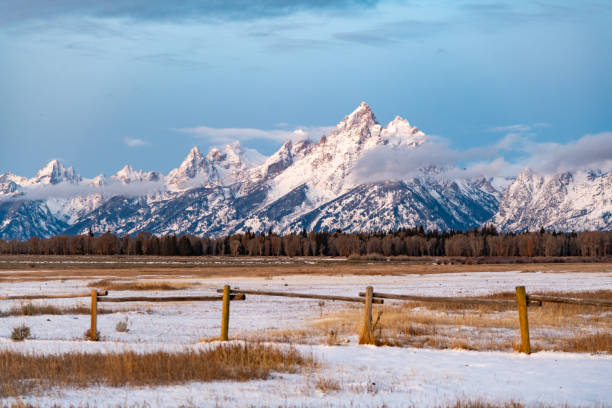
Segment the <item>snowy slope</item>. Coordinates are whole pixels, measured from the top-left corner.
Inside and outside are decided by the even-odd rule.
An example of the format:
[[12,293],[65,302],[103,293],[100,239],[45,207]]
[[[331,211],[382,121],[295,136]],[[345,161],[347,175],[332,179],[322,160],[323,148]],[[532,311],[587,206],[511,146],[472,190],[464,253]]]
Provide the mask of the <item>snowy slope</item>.
[[[401,159],[406,152],[428,146],[429,136],[399,116],[385,126],[381,125],[368,105],[362,102],[354,111],[341,120],[331,132],[316,142],[306,140],[285,142],[276,153],[266,158],[236,142],[221,148],[214,148],[205,154],[194,146],[180,165],[166,176],[156,171],[145,172],[127,165],[109,178],[102,175],[87,180],[57,160],[52,160],[31,179],[8,173],[0,174],[0,201],[5,209],[0,218],[0,238],[48,236],[64,231],[69,234],[79,234],[87,231],[132,234],[142,230],[160,234],[189,233],[200,235],[219,235],[237,232],[274,230],[283,233],[302,229],[359,231],[421,226],[432,229],[469,229],[490,221],[506,231],[535,229],[541,226],[563,230],[610,229],[612,220],[611,207],[612,175],[593,171],[544,176],[526,170],[514,180],[497,178],[453,179],[434,166],[425,166],[399,180],[367,180],[359,166],[369,154],[384,148]],[[19,226],[16,219],[29,220]]]
[[502,199],[498,211],[493,219],[493,223],[503,230],[508,231],[536,230],[541,228],[565,231],[600,230],[612,230],[612,173],[593,171],[568,172],[549,175],[539,175],[526,167],[509,187]]

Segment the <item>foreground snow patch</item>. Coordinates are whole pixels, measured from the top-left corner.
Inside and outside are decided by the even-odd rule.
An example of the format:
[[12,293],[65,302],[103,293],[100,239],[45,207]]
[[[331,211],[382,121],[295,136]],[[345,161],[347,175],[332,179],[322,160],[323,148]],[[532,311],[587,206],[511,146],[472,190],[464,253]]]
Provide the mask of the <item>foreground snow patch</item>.
[[[68,405],[110,406],[125,405],[174,406],[189,405],[201,407],[232,406],[241,407],[255,406],[342,407],[346,406],[359,407],[383,406],[394,407],[419,406],[443,406],[459,400],[479,399],[494,402],[517,401],[527,405],[612,406],[612,391],[609,386],[612,370],[612,357],[570,353],[543,352],[528,356],[510,353],[358,346],[298,346],[301,351],[319,358],[324,366],[320,370],[298,374],[275,374],[269,379],[241,383],[231,382],[196,383],[158,387],[124,387],[116,388],[97,386],[84,389],[50,390],[42,395],[22,399],[37,406]],[[334,379],[341,389],[324,394],[317,386],[319,379]]]

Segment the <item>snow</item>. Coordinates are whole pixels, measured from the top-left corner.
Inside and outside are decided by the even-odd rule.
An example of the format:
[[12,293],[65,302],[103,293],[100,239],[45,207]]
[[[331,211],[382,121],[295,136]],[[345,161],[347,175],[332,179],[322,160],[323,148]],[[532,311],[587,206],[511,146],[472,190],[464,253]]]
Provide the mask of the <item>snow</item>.
[[541,228],[568,231],[609,230],[612,224],[612,173],[586,170],[553,174],[539,174],[526,167],[508,188],[493,219],[493,223],[505,231],[523,230],[527,229],[533,231]]
[[[609,380],[612,373],[612,356],[553,352],[541,352],[527,356],[514,353],[356,346],[356,335],[344,346],[298,345],[299,350],[322,361],[322,368],[313,372],[306,371],[296,374],[275,374],[266,381],[198,383],[153,387],[120,387],[94,386],[84,389],[54,389],[21,399],[37,406],[50,406],[54,404],[106,406],[146,404],[150,406],[290,406],[371,407],[437,406],[454,403],[458,399],[481,399],[498,402],[515,400],[528,405],[612,406],[612,396]],[[100,343],[80,340],[89,324],[89,315],[9,317],[0,318],[0,349],[41,354],[68,352],[173,351],[211,347],[216,343],[200,343],[201,339],[217,336],[220,329],[221,302],[156,304],[138,303],[100,303],[98,307],[122,310],[118,313],[98,315],[98,326],[103,337]],[[571,273],[474,272],[393,276],[371,275],[296,275],[259,277],[194,278],[187,269],[174,279],[199,285],[193,288],[169,292],[111,291],[110,296],[157,295],[164,296],[210,294],[225,284],[238,288],[326,294],[356,295],[370,284],[378,291],[439,296],[480,295],[502,291],[512,291],[516,285],[525,285],[528,291],[545,290],[579,290],[612,289],[612,274],[608,272]],[[248,336],[263,330],[300,328],[320,314],[318,301],[312,300],[247,295],[247,301],[231,303],[230,337]],[[3,282],[1,295],[46,293],[83,292],[90,280],[68,279],[64,280]],[[24,322],[30,327],[35,338],[24,342],[9,341],[10,329]],[[324,395],[315,385],[320,378],[337,380],[341,389]],[[33,301],[57,305],[88,304],[89,298]],[[126,317],[129,323],[129,333],[117,333],[114,325]],[[324,313],[346,306],[340,302],[326,302]],[[20,301],[1,301],[0,310],[8,309]],[[140,276],[141,281],[160,277],[152,274]]]
[[[90,228],[95,232],[135,233],[144,230],[159,234],[189,234],[216,236],[236,233],[250,227],[257,233],[271,228],[280,233],[324,227],[346,231],[381,230],[422,225],[430,229],[466,229],[492,222],[503,230],[518,231],[545,228],[567,231],[578,230],[609,230],[612,225],[612,173],[587,171],[541,176],[526,168],[514,181],[498,177],[489,179],[445,179],[447,172],[433,166],[421,166],[417,172],[383,172],[373,178],[370,170],[383,166],[388,151],[401,159],[407,152],[427,149],[429,136],[399,116],[384,126],[378,123],[370,107],[364,101],[318,143],[307,141],[287,142],[274,154],[268,158],[235,142],[222,148],[213,148],[205,155],[196,147],[192,148],[181,164],[165,177],[159,172],[136,171],[129,164],[109,178],[83,179],[72,169],[53,159],[31,179],[7,173],[0,175],[0,198],[7,199],[23,194],[28,199],[43,199],[38,205],[15,209],[0,220],[0,237],[26,239],[32,236],[47,237],[60,232],[81,233]],[[121,217],[115,216],[121,204],[104,206],[110,198],[119,195],[136,198],[132,204],[121,208]],[[380,191],[385,181],[399,181],[390,195]],[[375,182],[376,191],[361,191],[360,188],[370,189],[368,182]],[[19,216],[33,220],[28,224],[19,221]],[[320,223],[307,225],[315,216]],[[79,231],[73,231],[70,226],[79,225]]]
[[[119,387],[95,386],[84,389],[67,388],[21,399],[42,407],[58,403],[78,405],[108,406],[144,404],[151,406],[172,406],[189,405],[205,407],[225,406],[246,407],[251,406],[360,407],[383,406],[394,407],[417,406],[438,406],[452,403],[457,400],[516,401],[531,406],[542,404],[557,406],[609,406],[612,402],[609,380],[612,369],[612,358],[568,353],[540,353],[529,356],[495,352],[474,352],[455,350],[424,350],[420,349],[361,346],[298,346],[299,350],[323,362],[323,368],[315,372],[296,374],[273,374],[271,379],[242,382],[191,383],[180,385],[157,387]],[[324,395],[315,385],[319,378],[337,380],[340,389]],[[215,346],[211,343],[193,348]]]

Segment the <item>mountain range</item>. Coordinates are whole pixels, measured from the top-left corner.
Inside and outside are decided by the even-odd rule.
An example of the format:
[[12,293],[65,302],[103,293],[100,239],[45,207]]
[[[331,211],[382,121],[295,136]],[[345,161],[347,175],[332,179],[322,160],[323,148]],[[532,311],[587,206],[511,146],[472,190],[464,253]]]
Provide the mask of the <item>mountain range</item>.
[[273,155],[266,157],[235,142],[220,149],[215,147],[206,154],[193,147],[181,164],[166,175],[156,171],[144,172],[127,165],[110,177],[102,175],[89,179],[81,177],[75,170],[53,159],[30,179],[10,173],[0,174],[0,238],[25,240],[35,236],[46,237],[61,234],[103,233],[108,231],[121,235],[147,231],[157,234],[189,234],[216,236],[249,230],[256,232],[272,230],[281,233],[309,230],[375,231],[421,226],[427,229],[471,229],[489,223],[504,231],[520,231],[544,228],[564,231],[600,229],[610,230],[612,226],[612,173],[592,169],[554,174],[538,174],[526,168],[514,179],[483,176],[474,178],[450,176],[451,172],[438,166],[422,165],[407,174],[381,179],[367,178],[372,161],[365,159],[376,152],[386,152],[373,166],[384,167],[387,156],[396,161],[411,160],[407,152],[425,149],[431,137],[398,116],[385,126],[381,125],[368,105],[363,103],[318,141],[288,140]]

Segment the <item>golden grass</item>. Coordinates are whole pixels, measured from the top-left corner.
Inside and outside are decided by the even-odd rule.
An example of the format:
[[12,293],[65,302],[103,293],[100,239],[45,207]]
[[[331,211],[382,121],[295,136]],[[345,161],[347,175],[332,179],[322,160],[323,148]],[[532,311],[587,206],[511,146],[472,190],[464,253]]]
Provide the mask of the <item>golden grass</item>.
[[107,354],[99,353],[68,353],[44,356],[7,351],[0,351],[0,398],[23,395],[57,386],[87,387],[96,384],[112,386],[136,386],[177,384],[192,381],[206,382],[221,380],[243,381],[268,378],[271,372],[296,372],[302,369],[312,369],[317,365],[313,358],[304,356],[292,347],[280,348],[258,344],[243,343],[235,344],[219,345],[209,349],[196,351],[139,353],[133,351]]
[[[446,349],[487,350],[510,351],[518,349],[519,337],[518,313],[515,305],[483,305],[416,302],[388,303],[384,305],[373,305],[374,335],[376,344],[383,345]],[[529,322],[532,351],[553,350],[572,352],[612,353],[612,314],[612,310],[603,307],[550,303],[544,303],[542,307],[534,306],[529,307]],[[311,322],[310,327],[293,330],[277,330],[260,333],[257,338],[310,344],[315,343],[343,344],[347,338],[362,332],[363,306],[352,305]],[[578,297],[593,299],[611,299],[612,291],[601,290],[592,292],[574,293],[547,292],[542,295]],[[492,298],[507,298],[515,294],[499,293],[488,296]]]
[[[58,307],[53,305],[44,304],[22,303],[22,304],[14,306],[9,309],[4,311],[0,311],[0,317],[17,316],[53,315],[88,315],[92,312],[90,306],[79,305]],[[111,309],[101,308],[97,308],[97,314],[108,314],[131,311],[135,310],[142,311],[142,309],[132,308]],[[151,310],[146,310],[145,313],[151,313]]]
[[339,381],[331,377],[327,376],[318,375],[315,383],[315,387],[324,394],[328,394],[332,392],[339,391],[341,390],[341,386]]
[[572,337],[566,338],[562,338],[558,344],[553,343],[552,348],[554,350],[561,351],[576,352],[599,353],[612,353],[612,333],[608,332],[604,333],[584,334],[585,335],[577,334]]
[[138,291],[161,290],[166,291],[188,289],[199,285],[194,282],[179,282],[157,281],[142,281],[134,282],[126,281],[120,282],[107,279],[103,279],[98,281],[90,282],[87,286],[89,287],[107,290],[122,291]]

